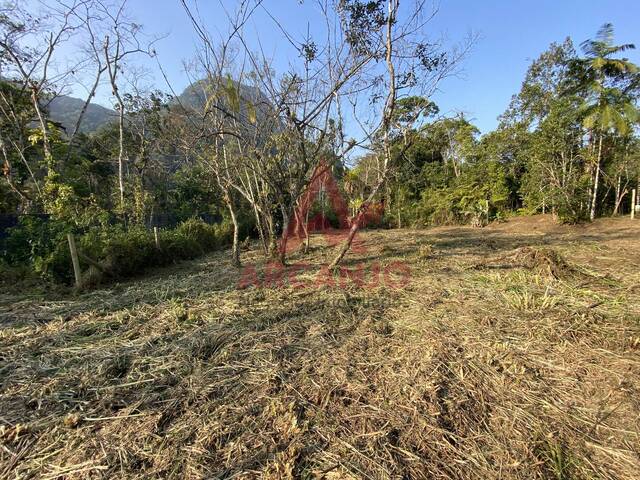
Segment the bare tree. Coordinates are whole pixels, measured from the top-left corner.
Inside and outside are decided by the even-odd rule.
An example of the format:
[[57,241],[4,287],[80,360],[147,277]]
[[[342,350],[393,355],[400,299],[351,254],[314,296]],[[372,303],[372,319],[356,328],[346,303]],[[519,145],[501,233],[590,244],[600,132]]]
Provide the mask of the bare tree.
[[107,30],[104,36],[102,51],[110,86],[117,105],[118,115],[119,142],[118,157],[118,181],[120,210],[124,215],[125,209],[125,187],[124,174],[125,164],[128,160],[124,142],[125,130],[125,106],[119,83],[125,60],[130,56],[137,54],[152,56],[156,54],[152,47],[155,40],[149,42],[143,46],[140,39],[141,26],[126,17],[126,0],[123,0],[117,8],[97,0],[97,6],[108,24]]
[[[75,0],[70,3],[55,1],[41,5],[42,11],[35,15],[19,6],[3,6],[0,27],[0,72],[7,87],[0,92],[0,105],[3,115],[3,124],[7,125],[0,141],[0,150],[5,163],[4,172],[9,186],[27,204],[37,203],[45,200],[42,195],[43,190],[36,166],[32,166],[25,152],[31,144],[25,133],[33,130],[33,122],[39,126],[46,175],[45,182],[52,178],[58,159],[54,158],[51,139],[51,123],[47,115],[47,106],[69,79],[85,66],[86,58],[80,55],[71,62],[66,60],[60,47],[69,44],[82,33],[88,21],[92,0]],[[17,157],[28,172],[35,188],[35,195],[29,194],[14,183],[12,157]],[[27,109],[24,98],[29,98],[31,106]]]
[[[54,158],[50,133],[51,123],[47,116],[47,106],[67,85],[70,80],[88,79],[90,84],[87,95],[72,131],[67,133],[67,160],[71,153],[74,139],[80,128],[88,107],[98,88],[103,74],[108,71],[111,86],[119,107],[120,149],[118,160],[119,169],[120,203],[124,207],[124,192],[123,165],[125,161],[125,151],[123,142],[124,116],[122,97],[118,88],[118,80],[125,58],[136,53],[152,54],[150,48],[151,42],[143,48],[139,40],[140,26],[125,18],[125,1],[116,6],[97,0],[75,0],[70,3],[59,0],[54,0],[42,4],[42,11],[37,17],[18,7],[13,7],[3,17],[0,41],[0,73],[13,81],[21,93],[29,93],[35,120],[40,127],[43,155],[48,173],[53,173],[58,159]],[[11,171],[7,150],[10,145],[29,170],[40,196],[42,191],[33,171],[28,165],[20,142],[2,138],[2,149],[7,172]],[[87,47],[77,51],[73,63],[66,60],[68,53],[59,48],[63,45],[70,45],[72,40],[80,39]],[[11,102],[3,92],[2,105],[4,114],[15,123],[20,120],[17,112],[11,112]]]
[[[36,119],[40,127],[45,161],[48,168],[53,168],[54,163],[49,134],[49,123],[43,108],[47,98],[53,95],[56,84],[62,82],[74,72],[82,63],[82,58],[74,65],[61,67],[56,56],[60,46],[68,41],[78,32],[82,25],[78,19],[80,10],[86,7],[91,0],[75,0],[69,6],[60,2],[47,7],[40,17],[35,17],[17,6],[11,9],[12,20],[7,19],[3,22],[2,35],[0,39],[0,56],[3,64],[0,69],[3,74],[13,78],[21,90],[29,92]],[[40,47],[30,47],[31,43],[39,43]]]
[[[315,39],[308,35],[298,40],[286,31],[280,22],[258,1],[243,1],[238,9],[243,15],[229,14],[230,35],[223,43],[222,52],[227,52],[231,39],[239,46],[238,67],[233,73],[228,66],[219,67],[225,56],[216,52],[210,37],[200,22],[195,19],[184,1],[183,5],[203,42],[201,59],[208,65],[214,60],[219,66],[209,78],[220,77],[220,72],[224,70],[234,74],[237,86],[251,84],[252,90],[259,93],[261,108],[251,107],[261,118],[257,123],[268,128],[255,129],[253,135],[239,134],[234,137],[240,153],[238,161],[225,166],[227,182],[253,206],[261,236],[268,237],[269,251],[274,252],[276,228],[274,218],[279,217],[281,236],[277,257],[282,264],[286,262],[287,242],[295,209],[316,168],[329,152],[339,158],[356,145],[351,143],[338,153],[331,149],[331,123],[334,119],[340,92],[362,72],[375,58],[375,52],[364,52],[355,56],[350,52],[333,3],[328,1],[318,2],[319,9],[324,15],[324,38]],[[261,48],[254,49],[245,38],[243,26],[257,9],[271,20],[286,42],[297,52],[299,61],[292,62],[287,71],[279,75],[273,71],[271,59],[266,56]],[[235,115],[229,123],[237,127],[243,125],[242,118]]]
[[[198,63],[205,79],[191,86],[201,92],[205,100],[202,115],[202,138],[215,138],[215,148],[207,160],[215,175],[234,220],[231,190],[237,193],[251,205],[265,254],[277,254],[281,262],[285,263],[287,238],[295,206],[313,170],[319,161],[326,138],[327,124],[335,92],[344,82],[344,78],[354,74],[366,61],[359,59],[356,66],[341,62],[342,75],[338,81],[329,84],[322,74],[334,59],[330,55],[323,61],[317,54],[318,46],[308,38],[296,42],[289,36],[275,18],[271,17],[275,25],[295,47],[302,59],[301,64],[279,77],[273,72],[271,60],[261,51],[257,53],[251,49],[244,37],[243,28],[257,9],[262,7],[262,1],[242,1],[235,12],[228,14],[230,28],[227,36],[216,43],[183,1],[183,5],[202,42]],[[279,251],[276,247],[276,216],[282,220],[280,227],[282,234]],[[238,253],[234,247],[234,259]],[[331,63],[333,71],[338,68]]]
[[[370,206],[392,175],[411,143],[411,137],[415,132],[416,122],[429,110],[431,103],[428,99],[435,91],[442,80],[455,73],[460,61],[471,47],[474,38],[469,38],[462,46],[448,52],[443,50],[439,44],[430,42],[426,34],[426,27],[438,10],[428,10],[426,1],[417,0],[409,3],[408,8],[400,14],[400,2],[396,0],[379,0],[375,2],[364,2],[360,0],[342,0],[339,5],[348,44],[355,56],[363,52],[370,52],[384,67],[377,64],[364,76],[359,78],[358,88],[353,88],[353,95],[345,95],[346,102],[352,107],[352,121],[360,127],[360,134],[368,143],[368,149],[372,151],[378,165],[377,180],[355,212],[348,235],[330,265],[331,270],[337,268],[350,248],[354,238]],[[358,109],[364,98],[368,107],[363,119]],[[395,141],[401,145],[400,151],[392,154],[392,145]]]

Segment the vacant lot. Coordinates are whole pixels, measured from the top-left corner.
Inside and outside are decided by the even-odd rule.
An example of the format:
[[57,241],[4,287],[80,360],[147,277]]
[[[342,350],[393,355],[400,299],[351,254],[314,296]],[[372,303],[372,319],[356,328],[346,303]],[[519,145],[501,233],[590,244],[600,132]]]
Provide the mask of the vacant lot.
[[315,236],[310,255],[294,254],[291,261],[306,268],[268,269],[265,279],[258,250],[244,252],[244,263],[256,269],[233,270],[223,253],[156,272],[145,278],[68,298],[4,297],[0,299],[0,478],[325,478],[329,479],[534,478],[640,478],[640,224],[625,220],[602,220],[587,226],[561,227],[542,216],[518,219],[480,229],[458,228],[365,232],[347,263],[350,280],[326,276],[320,267],[331,255],[329,236]]

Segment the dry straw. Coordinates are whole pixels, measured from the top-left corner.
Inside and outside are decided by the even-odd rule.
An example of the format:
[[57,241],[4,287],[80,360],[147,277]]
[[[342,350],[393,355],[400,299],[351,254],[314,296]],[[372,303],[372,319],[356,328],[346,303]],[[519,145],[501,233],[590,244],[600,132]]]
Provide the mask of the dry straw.
[[[347,267],[403,261],[411,266],[411,283],[402,290],[380,287],[234,288],[240,276],[220,253],[111,288],[57,300],[3,297],[0,318],[0,478],[169,478],[486,479],[579,478],[627,479],[640,477],[640,337],[638,235],[626,221],[602,223],[588,229],[562,228],[520,220],[482,229],[462,228],[364,233],[365,250],[350,257]],[[318,265],[330,253],[316,247],[308,258],[298,254],[292,260]],[[256,250],[245,254],[245,262],[259,261]],[[476,268],[493,263],[501,268]]]

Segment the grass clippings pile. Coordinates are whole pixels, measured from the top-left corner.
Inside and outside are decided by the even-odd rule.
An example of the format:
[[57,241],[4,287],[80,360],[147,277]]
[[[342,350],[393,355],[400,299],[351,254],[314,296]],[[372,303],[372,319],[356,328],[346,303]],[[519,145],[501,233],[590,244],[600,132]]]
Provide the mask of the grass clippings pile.
[[533,271],[546,273],[556,278],[560,278],[572,272],[571,268],[559,253],[551,248],[521,247],[515,251],[510,259],[514,265],[523,267]]
[[574,270],[560,254],[552,248],[546,247],[539,247],[525,246],[518,248],[506,255],[501,255],[496,258],[485,260],[474,267],[481,269],[484,268],[498,268],[502,269],[515,268],[523,268],[539,274],[546,275],[559,279],[574,273]]
[[[411,264],[411,282],[404,289],[319,286],[315,288],[234,288],[240,276],[220,253],[132,283],[53,302],[30,298],[0,301],[0,478],[103,478],[430,479],[434,478],[497,479],[640,479],[640,299],[638,258],[636,232],[625,224],[614,235],[591,242],[569,227],[561,233],[533,238],[514,230],[447,228],[424,231],[365,232],[362,252],[350,255],[348,265],[371,261],[371,252],[381,245],[389,246],[374,261]],[[571,267],[595,273],[591,280],[551,274],[526,265],[522,244],[553,249],[564,259],[571,252]],[[498,251],[521,252],[509,269],[474,269],[480,260]],[[308,257],[298,253],[291,260],[318,264],[327,252],[319,247]],[[434,245],[426,256],[419,251],[424,244]],[[250,251],[244,261],[254,261],[258,252]]]

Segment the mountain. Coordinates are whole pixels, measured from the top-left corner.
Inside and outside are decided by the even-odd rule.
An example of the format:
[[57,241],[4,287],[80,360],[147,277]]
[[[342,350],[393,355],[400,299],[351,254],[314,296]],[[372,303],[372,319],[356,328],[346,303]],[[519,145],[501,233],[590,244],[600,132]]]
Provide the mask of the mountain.
[[[84,100],[64,95],[53,98],[48,104],[49,118],[53,121],[61,124],[65,129],[68,134],[72,133],[75,127],[77,120],[84,105]],[[87,108],[82,120],[79,131],[85,133],[93,133],[106,124],[117,121],[117,113],[113,110],[94,103],[90,103]]]
[[[239,102],[240,110],[238,115],[243,123],[249,122],[248,117],[255,116],[258,122],[266,117],[272,107],[267,97],[257,88],[232,82],[234,87],[239,94]],[[66,95],[61,95],[50,100],[46,107],[49,113],[49,118],[53,121],[61,124],[69,135],[73,132],[77,120],[84,105],[84,100]],[[93,133],[105,125],[117,121],[118,115],[116,111],[94,103],[90,103],[83,117],[79,132],[88,133]],[[186,88],[172,103],[174,105],[179,104],[188,109],[202,111],[207,101],[207,80],[199,80]],[[228,108],[227,100],[220,100],[221,104]]]
[[[268,97],[258,88],[231,80],[230,85],[226,79],[222,84],[228,86],[232,86],[238,97],[236,100],[240,110],[233,114],[240,118],[242,123],[253,123],[262,121],[272,114],[273,107]],[[207,98],[211,96],[211,89],[208,87],[209,81],[205,79],[201,79],[186,87],[180,95],[173,101],[186,108],[201,111],[206,104]],[[227,94],[220,92],[217,96],[218,100],[216,102],[219,106],[234,113],[234,110],[229,104],[230,100]],[[249,119],[254,116],[253,122]]]

